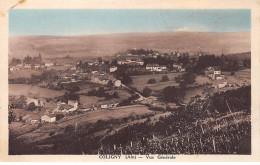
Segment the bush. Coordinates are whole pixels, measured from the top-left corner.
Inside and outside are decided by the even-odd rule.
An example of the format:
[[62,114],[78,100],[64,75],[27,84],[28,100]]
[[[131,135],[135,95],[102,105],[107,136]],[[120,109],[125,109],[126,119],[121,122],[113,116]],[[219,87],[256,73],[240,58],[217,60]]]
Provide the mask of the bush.
[[122,81],[122,83],[126,85],[131,84],[132,84],[132,80],[130,76],[128,75],[124,75]]
[[143,96],[145,97],[149,97],[152,91],[151,89],[146,87],[146,88],[143,89]]
[[187,84],[193,84],[195,82],[195,78],[196,78],[195,74],[194,74],[190,72],[183,74],[182,79],[183,77],[184,82]]
[[156,79],[152,78],[148,80],[148,84],[155,84],[156,83]]
[[29,106],[27,108],[27,110],[32,111],[33,111],[37,108],[36,107],[34,102],[29,103]]
[[174,87],[169,86],[163,89],[163,93],[164,99],[168,102],[172,102],[177,103],[181,101],[185,95],[185,90],[181,88],[176,88],[173,86]]

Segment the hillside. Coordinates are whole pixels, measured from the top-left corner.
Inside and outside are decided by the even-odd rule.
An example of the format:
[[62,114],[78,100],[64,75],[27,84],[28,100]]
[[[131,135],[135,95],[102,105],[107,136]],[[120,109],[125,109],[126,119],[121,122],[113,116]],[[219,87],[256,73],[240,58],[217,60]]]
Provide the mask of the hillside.
[[181,52],[187,52],[192,53],[201,51],[219,55],[223,53],[226,54],[231,54],[251,51],[250,32],[232,33],[217,33],[195,32],[167,32],[163,33],[144,33],[122,34],[99,35],[81,36],[37,36],[15,37],[9,37],[9,60],[13,57],[17,57],[21,58],[28,55],[35,56],[41,53],[44,58],[54,57],[62,57],[69,55],[72,57],[111,56],[120,51],[124,51],[127,49],[139,48],[156,50],[164,52],[175,51],[178,49]]
[[[150,154],[240,154],[247,155],[251,154],[251,97],[251,85],[234,90],[230,90],[225,92],[217,93],[204,99],[198,97],[192,100],[184,107],[173,109],[167,112],[151,111],[146,106],[129,106],[126,108],[116,108],[112,110],[92,111],[74,116],[70,116],[55,123],[39,124],[38,126],[28,125],[18,122],[12,122],[9,126],[9,142],[9,154],[13,155],[26,154],[98,154],[96,153],[105,154],[139,154],[143,155]],[[131,113],[137,109],[139,110],[135,113]],[[141,112],[140,107],[143,107]]]

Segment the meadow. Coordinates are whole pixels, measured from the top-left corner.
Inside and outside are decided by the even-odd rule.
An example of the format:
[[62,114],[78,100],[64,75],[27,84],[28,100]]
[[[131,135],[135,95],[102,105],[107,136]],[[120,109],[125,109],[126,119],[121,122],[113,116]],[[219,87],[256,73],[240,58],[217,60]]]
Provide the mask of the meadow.
[[58,91],[49,89],[36,86],[25,84],[9,84],[9,95],[14,95],[18,96],[23,95],[28,97],[45,98],[54,98],[60,96],[61,96],[66,92],[64,91]]
[[[169,86],[178,86],[178,85],[175,81],[175,77],[176,77],[182,74],[183,73],[169,73],[165,74],[157,74],[149,75],[135,76],[131,76],[133,83],[131,86],[135,88],[140,92],[142,92],[145,87],[148,87],[152,89],[153,90],[161,90],[166,87]],[[166,82],[162,82],[162,76],[164,76],[167,75],[169,79],[170,80]],[[148,80],[151,79],[155,79],[156,81],[156,83],[154,84],[148,84]]]

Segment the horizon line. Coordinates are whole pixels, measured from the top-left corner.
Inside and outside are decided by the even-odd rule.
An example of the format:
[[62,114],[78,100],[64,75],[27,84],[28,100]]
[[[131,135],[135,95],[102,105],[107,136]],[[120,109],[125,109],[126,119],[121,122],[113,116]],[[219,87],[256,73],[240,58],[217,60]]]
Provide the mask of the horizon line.
[[246,33],[250,32],[251,34],[251,30],[249,31],[235,31],[225,32],[209,31],[192,31],[186,30],[188,31],[184,30],[177,30],[175,31],[156,32],[137,32],[121,33],[105,33],[89,34],[73,35],[10,35],[10,33],[8,37],[75,37],[86,36],[90,36],[107,35],[113,35],[130,34],[140,34],[157,33],[174,33],[178,32],[195,33],[220,33],[218,34],[225,33]]

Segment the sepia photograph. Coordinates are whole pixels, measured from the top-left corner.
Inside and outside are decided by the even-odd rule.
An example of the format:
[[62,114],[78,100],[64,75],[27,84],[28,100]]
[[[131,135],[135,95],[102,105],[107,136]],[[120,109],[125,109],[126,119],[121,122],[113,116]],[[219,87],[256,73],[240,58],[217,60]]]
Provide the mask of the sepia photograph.
[[118,155],[129,155],[130,160],[136,155],[163,155],[161,159],[175,159],[173,155],[252,155],[251,132],[251,9],[13,9],[8,11],[9,16],[8,39],[8,155],[106,155],[106,158]]

